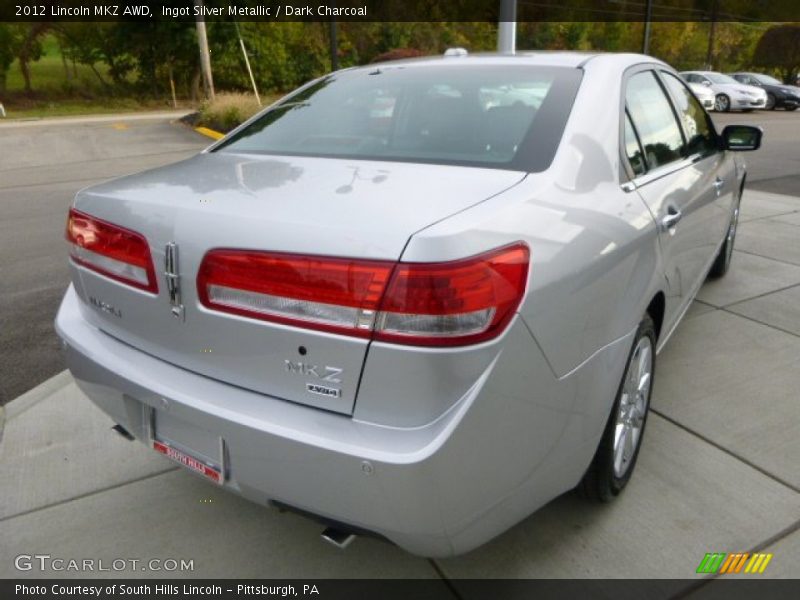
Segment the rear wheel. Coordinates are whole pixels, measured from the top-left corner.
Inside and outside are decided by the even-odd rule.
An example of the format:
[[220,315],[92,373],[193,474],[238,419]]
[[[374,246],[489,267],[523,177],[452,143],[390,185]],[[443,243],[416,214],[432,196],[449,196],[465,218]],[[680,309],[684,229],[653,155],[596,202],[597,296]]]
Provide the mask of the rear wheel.
[[645,427],[649,407],[654,375],[656,334],[652,318],[647,314],[639,324],[619,389],[600,443],[590,466],[578,487],[579,494],[593,500],[607,502],[619,495],[629,481],[636,463]]
[[716,96],[715,103],[715,110],[721,112],[728,112],[730,109],[730,100],[728,96],[724,94],[720,94]]
[[775,110],[776,106],[776,99],[774,95],[768,92],[765,107],[765,109],[770,110]]
[[737,229],[740,208],[741,194],[740,193],[733,211],[725,240],[708,274],[709,278],[721,278],[726,274],[730,267]]

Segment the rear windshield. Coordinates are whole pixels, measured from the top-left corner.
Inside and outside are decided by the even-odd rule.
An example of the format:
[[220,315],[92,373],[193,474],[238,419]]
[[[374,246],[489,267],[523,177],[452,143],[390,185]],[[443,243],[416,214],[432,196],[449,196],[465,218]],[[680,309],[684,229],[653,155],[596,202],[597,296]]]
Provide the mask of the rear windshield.
[[530,171],[544,170],[549,166],[563,131],[582,73],[576,68],[521,66],[479,66],[461,65],[383,66],[331,74],[298,91],[223,142],[215,151],[242,153],[331,157],[447,164],[462,164]]

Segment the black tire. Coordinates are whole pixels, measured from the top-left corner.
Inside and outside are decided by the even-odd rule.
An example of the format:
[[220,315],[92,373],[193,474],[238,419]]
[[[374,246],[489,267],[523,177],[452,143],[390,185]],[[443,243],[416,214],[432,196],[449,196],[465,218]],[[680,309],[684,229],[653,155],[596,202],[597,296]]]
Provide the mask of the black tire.
[[768,93],[766,102],[765,107],[766,110],[775,110],[776,108],[776,99],[773,93]]
[[[656,336],[654,323],[650,315],[646,314],[639,325],[628,357],[625,370],[602,437],[594,457],[577,488],[578,493],[584,498],[597,502],[610,502],[622,492],[630,479],[635,467],[645,430],[653,386],[656,365],[655,360]],[[649,388],[646,395],[644,412],[641,422],[641,429],[632,455],[624,472],[620,476],[615,472],[614,461],[615,457],[614,446],[616,427],[626,381],[629,375],[640,340],[650,338],[651,367]]]
[[738,227],[738,223],[741,195],[741,191],[740,193],[733,212],[726,237],[713,264],[708,273],[708,278],[717,279],[723,277],[728,271],[730,267],[735,242],[735,238]]
[[730,112],[730,98],[725,94],[718,94],[715,99],[715,111],[720,112]]

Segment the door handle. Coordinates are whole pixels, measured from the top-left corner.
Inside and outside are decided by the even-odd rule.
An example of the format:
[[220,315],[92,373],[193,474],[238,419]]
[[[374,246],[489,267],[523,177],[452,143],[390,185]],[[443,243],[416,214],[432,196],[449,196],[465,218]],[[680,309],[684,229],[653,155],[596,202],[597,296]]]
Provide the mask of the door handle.
[[661,223],[663,230],[666,231],[670,230],[675,227],[682,217],[681,211],[677,208],[673,206],[669,206],[667,210],[667,214],[662,218]]
[[720,195],[722,188],[724,184],[724,180],[719,177],[716,177],[713,183],[713,185],[715,189],[718,196]]

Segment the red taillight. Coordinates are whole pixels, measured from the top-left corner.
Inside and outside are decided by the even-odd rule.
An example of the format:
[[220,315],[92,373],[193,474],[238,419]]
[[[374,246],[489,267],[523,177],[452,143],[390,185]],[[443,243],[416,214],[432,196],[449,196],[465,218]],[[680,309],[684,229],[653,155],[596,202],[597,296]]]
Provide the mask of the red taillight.
[[204,258],[197,279],[199,299],[209,309],[292,325],[404,344],[434,346],[453,346],[479,342],[497,336],[512,318],[525,292],[530,255],[526,245],[519,243],[464,260],[433,264],[411,264],[236,250],[212,250]]
[[375,330],[375,339],[409,344],[433,346],[449,346],[480,342],[498,335],[510,321],[518,307],[525,292],[529,263],[529,251],[525,244],[519,243],[463,260],[437,264],[398,264],[382,303]]
[[201,303],[208,308],[260,319],[365,337],[370,337],[378,306],[393,266],[390,262],[367,261],[238,250],[212,250],[205,256],[198,274],[198,293]]
[[70,244],[70,257],[77,263],[115,280],[152,293],[157,293],[158,288],[149,247],[144,237],[137,233],[70,208],[66,230],[66,237]]

